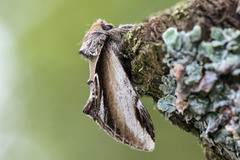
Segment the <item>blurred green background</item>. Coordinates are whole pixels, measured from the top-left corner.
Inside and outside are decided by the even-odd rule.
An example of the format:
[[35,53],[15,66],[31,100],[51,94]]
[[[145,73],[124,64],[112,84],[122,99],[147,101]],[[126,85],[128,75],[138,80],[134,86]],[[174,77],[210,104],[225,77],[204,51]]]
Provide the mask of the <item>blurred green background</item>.
[[113,160],[130,160],[134,159],[143,160],[149,159],[174,160],[204,160],[203,152],[195,137],[180,130],[176,127],[171,125],[163,116],[159,114],[151,98],[146,97],[142,97],[143,102],[150,113],[155,126],[156,140],[156,147],[153,153],[148,153],[133,150],[115,141],[111,138],[95,123],[81,112],[89,96],[89,88],[86,84],[89,75],[88,68],[88,62],[77,53],[80,47],[76,45],[84,36],[86,32],[94,21],[101,18],[118,26],[119,24],[138,23],[153,13],[169,7],[179,1],[176,0],[167,1],[163,0],[137,0],[133,1],[125,0],[84,0],[4,0],[0,0],[0,160]]

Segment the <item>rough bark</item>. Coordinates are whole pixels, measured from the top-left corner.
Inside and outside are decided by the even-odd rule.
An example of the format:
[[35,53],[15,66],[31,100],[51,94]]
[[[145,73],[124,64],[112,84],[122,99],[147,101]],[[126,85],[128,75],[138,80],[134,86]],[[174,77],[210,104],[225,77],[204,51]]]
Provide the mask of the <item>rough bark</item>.
[[[144,95],[150,95],[157,102],[161,97],[167,96],[158,88],[162,83],[162,77],[168,75],[171,69],[163,60],[166,54],[166,52],[161,48],[164,43],[162,36],[167,29],[171,27],[176,27],[178,31],[183,31],[187,32],[192,30],[196,25],[200,26],[202,30],[201,34],[201,38],[197,43],[204,41],[211,41],[210,33],[212,27],[240,29],[240,16],[237,12],[238,0],[195,0],[190,2],[186,2],[151,17],[141,24],[136,25],[123,40],[123,46],[122,44],[123,51],[129,58],[131,65],[131,73],[134,85],[135,85],[139,94]],[[209,133],[208,138],[200,136],[204,131],[196,127],[197,122],[205,122],[204,117],[206,117],[209,112],[200,116],[200,119],[192,118],[190,120],[186,120],[186,113],[192,112],[188,107],[182,114],[178,111],[172,112],[171,116],[169,116],[169,120],[174,124],[178,126],[185,131],[190,132],[197,136],[204,147],[207,159],[212,160],[233,160],[239,157],[236,147],[229,152],[227,144],[214,141],[215,132],[225,127],[234,116],[232,112],[229,108],[229,106],[223,106],[225,107],[215,112],[219,115],[220,114],[229,117],[224,120],[220,119],[225,122],[221,125],[217,125],[213,133]],[[240,76],[230,77],[226,74],[220,77],[226,84],[229,84],[232,89],[239,90],[240,82]],[[239,141],[239,137],[234,136],[233,141],[235,147]],[[164,110],[159,112],[165,114]],[[229,133],[233,136],[235,134]]]

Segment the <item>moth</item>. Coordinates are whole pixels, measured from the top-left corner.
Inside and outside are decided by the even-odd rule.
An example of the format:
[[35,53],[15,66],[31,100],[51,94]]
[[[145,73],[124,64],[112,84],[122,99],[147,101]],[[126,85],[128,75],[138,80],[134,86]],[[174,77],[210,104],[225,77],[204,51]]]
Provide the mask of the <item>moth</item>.
[[237,6],[236,13],[240,14],[240,0],[238,0],[238,5]]
[[90,117],[114,139],[127,145],[134,149],[145,151],[152,151],[155,146],[155,135],[152,121],[148,113],[133,87],[125,66],[124,68],[123,54],[121,50],[121,33],[127,32],[134,26],[130,25],[123,25],[116,28],[111,24],[108,23],[100,19],[92,25],[89,31],[82,40],[82,45],[79,51],[80,54],[89,61],[90,77],[87,83],[90,87],[90,96],[82,112]]

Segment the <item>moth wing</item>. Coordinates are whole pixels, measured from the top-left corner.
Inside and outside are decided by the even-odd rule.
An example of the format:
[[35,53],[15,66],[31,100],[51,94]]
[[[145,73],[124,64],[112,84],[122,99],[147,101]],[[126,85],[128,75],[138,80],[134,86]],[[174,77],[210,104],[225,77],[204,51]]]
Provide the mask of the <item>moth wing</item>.
[[85,107],[83,112],[88,115],[94,120],[111,136],[117,140],[135,149],[147,151],[153,151],[155,144],[155,138],[153,125],[149,115],[135,91],[117,56],[111,50],[108,52],[103,52],[100,56],[97,65],[93,83],[91,87],[91,91],[89,100]]
[[100,88],[99,84],[98,75],[96,74],[95,73],[94,78],[92,82],[89,82],[90,88],[90,96],[83,110],[83,114],[84,113],[90,116],[95,121],[97,117],[97,109],[98,111],[100,106],[99,101],[99,95],[98,95]]

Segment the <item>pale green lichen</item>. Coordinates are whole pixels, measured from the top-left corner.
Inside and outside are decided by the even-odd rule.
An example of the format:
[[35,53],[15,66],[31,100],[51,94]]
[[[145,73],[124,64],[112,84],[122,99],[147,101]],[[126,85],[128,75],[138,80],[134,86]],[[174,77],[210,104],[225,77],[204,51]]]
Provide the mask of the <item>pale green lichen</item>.
[[221,28],[217,28],[213,27],[212,29],[211,27],[211,38],[220,42],[224,42],[225,40],[224,35],[223,37],[222,29]]
[[159,89],[166,95],[170,94],[170,95],[174,94],[176,88],[176,84],[174,79],[172,78],[174,77],[168,76],[169,77],[162,76],[162,83],[164,84],[160,84]]
[[192,42],[194,42],[198,41],[201,37],[201,27],[199,26],[195,26],[192,31],[189,32],[189,36]]
[[166,96],[167,94],[167,96],[160,99],[159,98],[158,105],[158,109],[164,112],[165,112],[165,117],[168,119],[176,109],[175,104],[176,100],[177,99],[173,96],[176,88],[176,84],[174,78],[170,76],[167,77],[163,76],[162,79],[163,84],[160,85],[159,88]]
[[178,37],[178,33],[177,35],[178,31],[177,33],[177,28],[170,27],[167,31],[163,33],[163,36],[162,36],[165,41],[165,42],[167,45],[171,45],[175,44]]
[[200,63],[203,59],[203,58],[208,57],[212,57],[212,56],[214,52],[214,50],[210,42],[206,42],[202,41],[199,45],[198,48],[197,53],[198,51],[197,59]]
[[176,109],[175,104],[176,100],[175,96],[169,95],[165,96],[167,97],[161,98],[158,102],[158,109],[166,113],[165,114],[166,119],[168,119],[171,115]]
[[197,61],[194,61],[194,62],[186,66],[186,73],[188,74],[188,78],[187,76],[184,81],[186,85],[191,85],[199,82],[202,77],[202,69],[203,67],[198,64]]
[[[223,149],[233,157],[240,158],[240,84],[240,30],[231,29],[231,28],[224,29],[213,27],[210,34],[208,41],[201,41],[201,26],[195,26],[190,32],[179,31],[174,27],[169,28],[164,32],[162,37],[164,42],[162,49],[166,53],[163,61],[175,74],[170,74],[165,77],[162,77],[162,83],[159,88],[166,96],[158,100],[158,109],[165,113],[165,116],[168,118],[174,114],[180,115],[183,114],[184,120],[188,123],[191,121],[201,134],[200,137],[206,140],[210,143],[215,143],[217,147],[221,150]],[[188,104],[188,106],[184,113],[175,108],[177,102],[184,102]],[[178,69],[179,65],[183,66],[183,70]]]
[[188,105],[189,103],[190,107],[189,109],[193,111],[191,112],[198,114],[198,115],[202,115],[206,114],[206,111],[207,113],[209,103],[210,103],[208,98],[198,95],[191,95],[190,97],[189,95],[188,101]]

